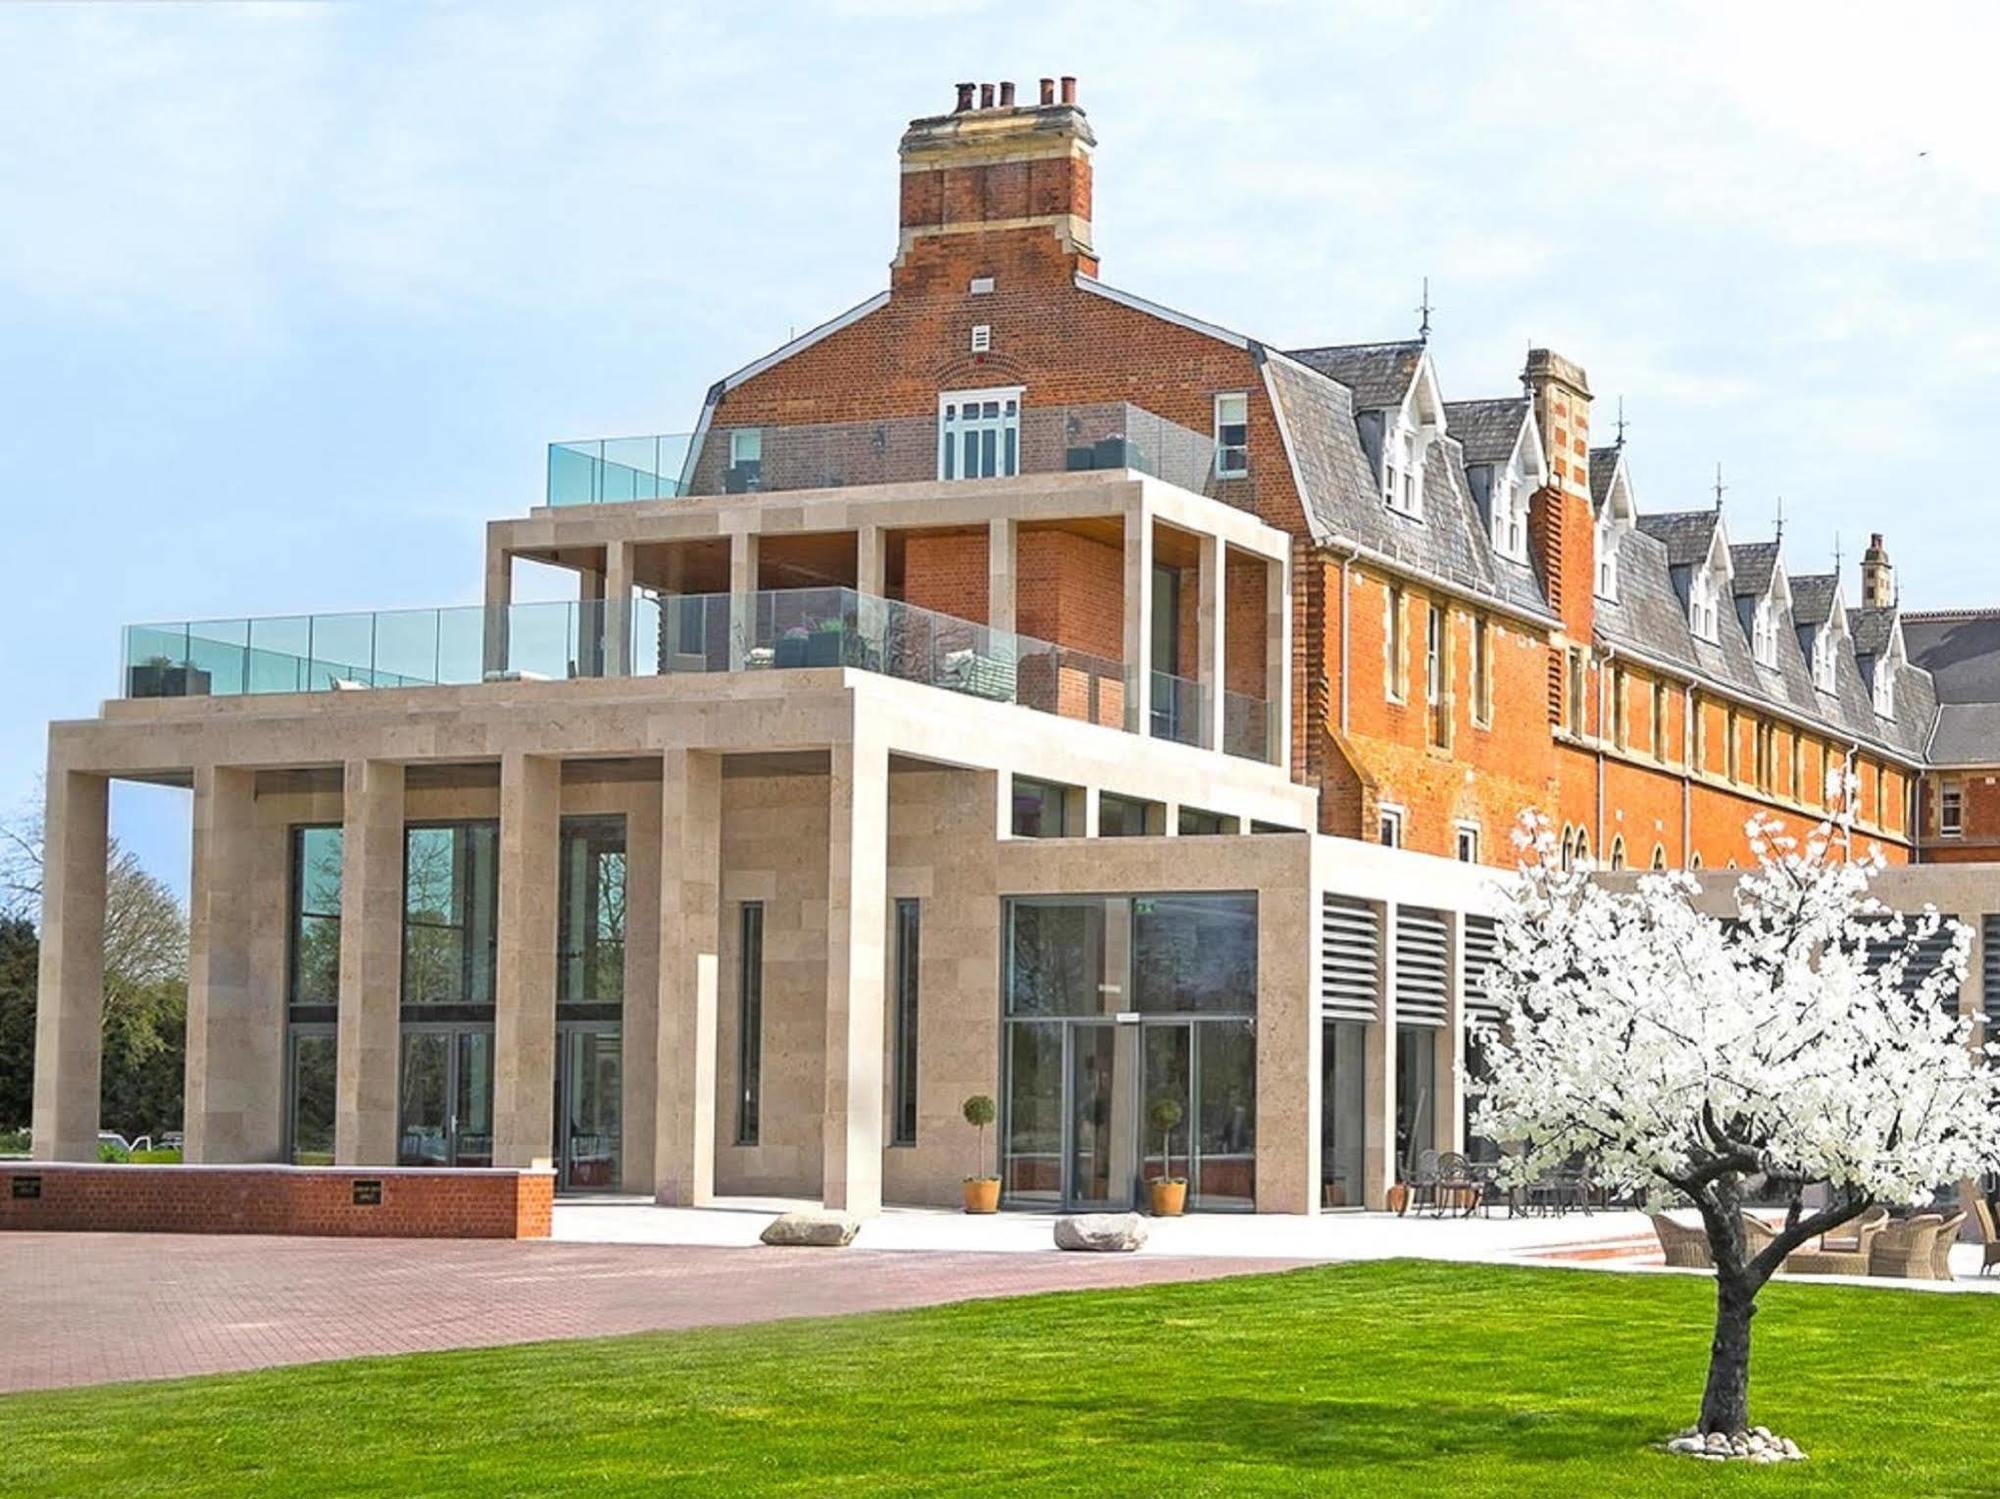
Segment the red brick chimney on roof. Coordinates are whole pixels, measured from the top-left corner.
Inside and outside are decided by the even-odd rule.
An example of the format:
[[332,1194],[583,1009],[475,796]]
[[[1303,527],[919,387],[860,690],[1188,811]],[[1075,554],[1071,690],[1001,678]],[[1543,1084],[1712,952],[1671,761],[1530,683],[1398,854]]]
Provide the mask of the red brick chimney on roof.
[[1054,234],[1061,255],[1076,269],[1095,276],[1097,263],[1091,244],[1091,154],[1096,142],[1083,111],[1077,106],[1075,77],[1057,79],[1041,79],[1039,104],[1016,104],[1014,83],[957,84],[955,106],[951,113],[912,120],[901,141],[900,239],[893,285],[916,252],[927,252],[968,236]]

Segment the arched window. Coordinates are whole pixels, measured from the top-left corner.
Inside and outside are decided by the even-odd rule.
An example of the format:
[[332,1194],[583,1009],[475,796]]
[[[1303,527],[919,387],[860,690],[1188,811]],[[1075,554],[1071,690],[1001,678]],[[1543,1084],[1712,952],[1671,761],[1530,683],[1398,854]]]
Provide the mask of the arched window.
[[1575,835],[1573,829],[1565,825],[1562,835],[1560,849],[1560,866],[1564,871],[1573,868],[1575,849]]
[[1689,867],[1693,870],[1698,871],[1703,868],[1703,860],[1701,855],[1698,851],[1692,855]]
[[1622,834],[1614,837],[1609,856],[1609,868],[1613,871],[1623,871],[1626,866],[1626,856],[1625,845]]
[[1591,857],[1591,850],[1587,832],[1583,829],[1578,828],[1576,838],[1575,861],[1580,866],[1587,865]]
[[1663,844],[1656,843],[1652,854],[1650,868],[1655,871],[1664,871],[1666,867],[1666,852]]

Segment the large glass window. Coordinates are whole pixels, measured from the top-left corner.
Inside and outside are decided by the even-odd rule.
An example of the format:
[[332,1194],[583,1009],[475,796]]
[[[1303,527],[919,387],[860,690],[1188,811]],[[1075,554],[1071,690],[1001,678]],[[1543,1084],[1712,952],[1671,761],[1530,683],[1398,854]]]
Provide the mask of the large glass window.
[[405,1006],[457,1005],[490,1007],[494,1002],[494,975],[497,945],[497,821],[410,826],[406,831],[404,940],[402,1001]]
[[[1003,1183],[1009,1202],[1083,1208],[1132,1206],[1151,1178],[1166,1174],[1189,1177],[1191,1204],[1198,1208],[1249,1208],[1255,1201],[1257,926],[1253,892],[1102,896],[1018,897],[1005,902]],[[1173,1124],[1155,1123],[1155,1106],[1171,1099]]]
[[287,1073],[289,1109],[287,1158],[295,1165],[331,1165],[334,1157],[337,1044],[335,1031],[329,1027],[294,1027],[290,1033]]
[[1327,1207],[1359,1207],[1364,1201],[1366,1106],[1366,1026],[1360,1022],[1322,1021],[1322,1204]]
[[288,1002],[292,1008],[332,1007],[338,1004],[343,835],[340,825],[297,826],[292,829]]
[[619,1005],[623,996],[626,925],[626,830],[622,816],[565,818],[561,826],[558,1003],[565,1005]]
[[755,1145],[759,1141],[761,1078],[761,1033],[764,909],[762,902],[744,902],[740,908],[738,1004],[738,1092],[735,1142],[739,1145]]
[[1011,477],[1019,472],[1021,390],[1013,388],[948,393],[939,398],[939,479]]
[[1428,1027],[1398,1026],[1396,1040],[1397,1089],[1396,1098],[1398,1171],[1407,1177],[1421,1152],[1434,1148],[1435,1132],[1437,1031]]
[[1013,836],[1019,837],[1054,838],[1068,836],[1070,832],[1067,815],[1069,801],[1068,788],[1055,784],[1015,775],[1011,783]]
[[918,1020],[921,905],[917,899],[905,898],[895,901],[895,1013],[893,1056],[891,1144],[915,1145],[917,1138]]

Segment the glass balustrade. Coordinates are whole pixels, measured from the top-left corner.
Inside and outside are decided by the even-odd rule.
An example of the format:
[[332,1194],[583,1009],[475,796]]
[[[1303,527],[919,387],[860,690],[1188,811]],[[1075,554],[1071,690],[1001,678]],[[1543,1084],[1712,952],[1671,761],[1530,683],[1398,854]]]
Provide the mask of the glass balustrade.
[[[629,604],[629,656],[616,661],[611,606],[601,601],[522,603],[489,612],[482,606],[136,625],[124,631],[123,697],[231,696],[601,677],[850,668],[1113,728],[1127,729],[1131,679],[1124,662],[907,604],[836,587],[762,591],[753,594],[641,595]],[[1201,743],[1206,688],[1174,675],[1155,673],[1150,733],[1186,744]],[[1274,737],[1268,703],[1230,693],[1225,698],[1225,749],[1248,758],[1268,759]]]

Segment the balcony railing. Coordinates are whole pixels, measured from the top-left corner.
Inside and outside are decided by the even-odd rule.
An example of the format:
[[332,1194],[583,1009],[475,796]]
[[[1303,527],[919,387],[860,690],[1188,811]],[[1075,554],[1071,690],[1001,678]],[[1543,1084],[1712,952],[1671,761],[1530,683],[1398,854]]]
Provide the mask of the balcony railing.
[[1196,493],[1248,505],[1255,495],[1249,473],[1218,474],[1214,439],[1127,402],[1026,408],[1014,415],[943,422],[933,416],[794,426],[733,427],[721,422],[697,437],[687,434],[561,442],[549,447],[547,504],[561,506],[732,494],[1108,469],[1134,469]]
[[[631,605],[629,674],[637,676],[846,667],[1109,727],[1130,729],[1131,675],[1123,662],[843,587],[722,594],[640,596]],[[123,697],[230,696],[471,684],[483,681],[585,678],[625,674],[609,635],[604,602],[522,603],[490,611],[482,606],[137,625],[124,631]],[[1152,735],[1199,745],[1206,689],[1178,677],[1154,674]],[[1227,752],[1258,760],[1270,742],[1265,704],[1230,694],[1224,720],[1257,726],[1257,732],[1225,732]]]

